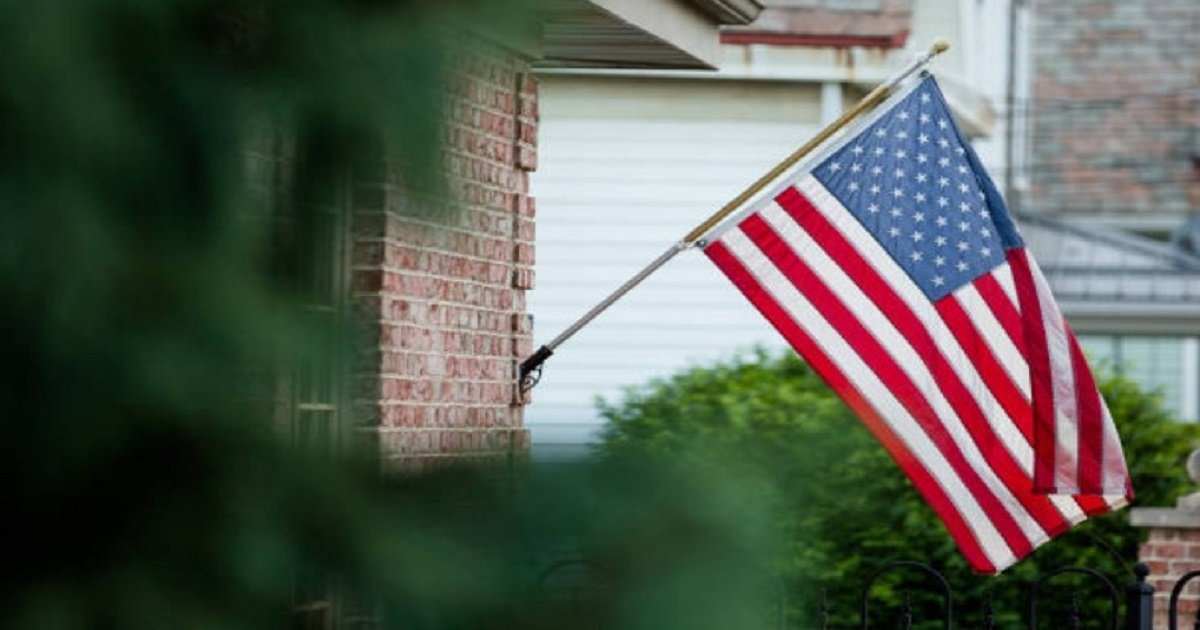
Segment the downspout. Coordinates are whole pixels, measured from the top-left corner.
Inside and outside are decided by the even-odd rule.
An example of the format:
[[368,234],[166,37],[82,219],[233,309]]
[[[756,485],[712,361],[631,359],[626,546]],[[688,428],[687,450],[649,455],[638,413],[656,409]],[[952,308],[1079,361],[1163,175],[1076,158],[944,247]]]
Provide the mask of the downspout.
[[1008,56],[1006,86],[1006,107],[1004,196],[1011,212],[1016,212],[1021,210],[1015,184],[1015,151],[1014,147],[1016,119],[1016,70],[1017,56],[1016,52],[1018,27],[1017,23],[1019,6],[1023,4],[1023,0],[1010,0],[1009,5]]

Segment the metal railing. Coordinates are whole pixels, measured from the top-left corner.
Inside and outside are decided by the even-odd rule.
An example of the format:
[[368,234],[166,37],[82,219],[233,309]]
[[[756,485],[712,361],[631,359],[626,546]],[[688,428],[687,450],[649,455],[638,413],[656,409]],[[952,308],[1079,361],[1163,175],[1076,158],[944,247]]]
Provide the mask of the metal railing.
[[[1150,570],[1143,563],[1134,567],[1132,579],[1124,588],[1125,596],[1123,606],[1119,589],[1111,578],[1088,567],[1064,566],[1042,574],[1024,586],[1028,603],[1019,627],[1035,630],[1040,627],[1076,629],[1086,627],[1114,630],[1154,630],[1154,589],[1146,580]],[[929,564],[908,560],[887,562],[869,576],[863,584],[858,614],[858,627],[862,629],[885,627],[911,628],[919,623],[940,625],[943,630],[954,629],[956,621],[954,592],[947,577]],[[765,593],[773,627],[829,630],[832,613],[823,590],[812,622],[791,626],[787,619],[788,595],[783,580],[771,573],[770,593]],[[604,568],[580,558],[551,563],[542,575],[543,588],[563,588],[563,573],[586,574],[596,581],[585,586],[574,580],[568,580],[572,598],[578,597],[580,588],[603,590],[612,585]],[[872,611],[871,605],[882,579],[903,574],[919,578],[902,582],[902,602],[883,615]],[[960,619],[971,618],[971,623],[962,622],[962,627],[977,627],[980,619],[985,630],[996,627],[997,612],[989,589],[981,609],[969,612]],[[1169,629],[1177,630],[1178,605],[1185,586],[1200,575],[1200,571],[1194,571],[1182,577],[1175,585],[1169,600]],[[910,595],[916,593],[927,596],[919,610],[910,603]],[[1047,618],[1047,599],[1058,611],[1053,618]],[[1197,611],[1191,630],[1200,630],[1200,611]],[[1075,581],[1068,583],[1063,576],[1073,576]]]

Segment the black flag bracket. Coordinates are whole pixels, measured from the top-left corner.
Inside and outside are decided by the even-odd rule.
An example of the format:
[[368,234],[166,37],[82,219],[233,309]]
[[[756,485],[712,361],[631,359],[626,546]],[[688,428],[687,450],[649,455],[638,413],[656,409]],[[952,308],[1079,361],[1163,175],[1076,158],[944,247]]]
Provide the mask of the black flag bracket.
[[522,392],[530,391],[540,381],[545,361],[554,353],[549,347],[543,345],[533,354],[527,358],[520,364],[519,373],[519,378],[520,388]]

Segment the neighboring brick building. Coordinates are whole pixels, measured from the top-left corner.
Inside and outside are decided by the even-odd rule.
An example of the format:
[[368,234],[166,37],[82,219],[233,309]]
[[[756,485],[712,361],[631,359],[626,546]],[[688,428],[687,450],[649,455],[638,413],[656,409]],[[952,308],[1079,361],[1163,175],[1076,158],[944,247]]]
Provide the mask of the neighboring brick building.
[[1013,113],[1029,132],[1027,155],[1015,156],[1014,206],[1029,217],[1063,223],[1062,243],[1044,247],[1051,255],[1039,260],[1090,357],[1112,363],[1146,388],[1162,390],[1166,407],[1184,421],[1200,420],[1200,238],[1200,220],[1200,102],[1200,4],[1192,0],[1065,0],[1034,3],[1036,28],[1033,40],[1031,100],[1016,103]]
[[1033,101],[1015,113],[1032,118],[1031,156],[1025,172],[1031,187],[1022,199],[1024,209],[1035,212],[1088,214],[1089,220],[1145,232],[1169,232],[1179,227],[1184,216],[1200,208],[1200,90],[1200,3],[1192,0],[1061,0],[1036,3]]

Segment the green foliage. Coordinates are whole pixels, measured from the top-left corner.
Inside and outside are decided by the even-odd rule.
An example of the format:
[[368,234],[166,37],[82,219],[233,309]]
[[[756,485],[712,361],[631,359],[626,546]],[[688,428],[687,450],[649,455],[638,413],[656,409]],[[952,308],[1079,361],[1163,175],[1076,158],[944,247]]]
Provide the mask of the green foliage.
[[[494,18],[501,3],[343,2],[339,1],[67,0],[0,5],[0,265],[0,387],[5,403],[0,461],[11,538],[0,556],[7,627],[266,627],[287,625],[296,575],[307,570],[350,580],[357,594],[389,578],[374,558],[385,555],[392,535],[374,506],[375,476],[297,452],[276,438],[268,415],[249,408],[247,399],[269,397],[262,374],[315,353],[327,342],[302,319],[300,282],[277,262],[287,248],[271,235],[276,211],[288,204],[299,231],[316,232],[311,215],[348,174],[387,153],[409,165],[405,175],[436,190],[435,163],[450,19],[477,11]],[[283,182],[248,167],[248,157],[271,150],[271,138],[285,138],[295,146],[294,161],[280,172]]]
[[[1075,528],[995,579],[972,575],[945,530],[878,443],[810,368],[791,353],[774,356],[759,350],[751,356],[691,369],[627,392],[619,404],[600,403],[601,413],[610,423],[600,450],[608,456],[644,453],[705,467],[733,466],[762,481],[755,491],[780,511],[777,530],[788,550],[774,560],[775,570],[787,580],[794,606],[791,619],[802,628],[814,622],[822,589],[826,589],[836,627],[851,627],[856,622],[859,590],[868,576],[888,560],[911,559],[930,563],[946,574],[956,588],[957,609],[978,615],[989,592],[994,596],[998,627],[1013,627],[1017,614],[1025,611],[1024,589],[1037,574],[1065,565],[1083,565],[1102,571],[1120,586],[1130,581],[1129,567],[1136,557],[1139,531],[1128,525],[1128,510],[1090,520]],[[1140,505],[1169,505],[1190,487],[1182,463],[1200,435],[1195,426],[1173,423],[1154,398],[1118,376],[1102,380],[1101,387],[1122,436]],[[895,610],[903,589],[886,579],[873,595],[876,608]],[[933,607],[934,603],[915,599],[914,606]],[[960,623],[976,623],[982,620],[962,618]]]
[[[448,65],[473,36],[517,37],[536,20],[529,2],[473,0],[57,0],[0,4],[0,329],[0,392],[6,405],[0,425],[0,470],[9,535],[0,552],[0,628],[290,628],[298,589],[336,595],[348,614],[382,615],[380,627],[547,627],[579,613],[552,600],[539,571],[558,556],[542,546],[563,522],[576,534],[558,536],[571,552],[602,557],[614,587],[592,616],[632,627],[660,627],[665,603],[692,600],[722,573],[743,523],[708,505],[711,485],[641,473],[636,484],[597,472],[570,488],[538,482],[515,494],[506,475],[419,480],[394,488],[381,483],[371,461],[336,461],[290,446],[274,425],[272,376],[290,366],[340,352],[306,315],[303,242],[333,239],[327,217],[353,177],[398,183],[434,196],[441,190],[439,148]],[[715,624],[746,608],[741,592],[730,592],[688,609]]]

